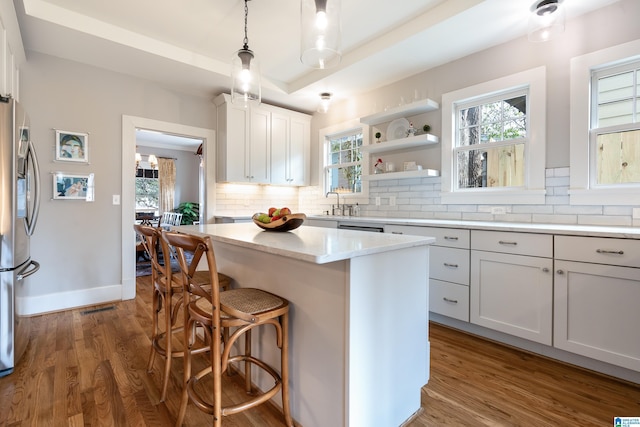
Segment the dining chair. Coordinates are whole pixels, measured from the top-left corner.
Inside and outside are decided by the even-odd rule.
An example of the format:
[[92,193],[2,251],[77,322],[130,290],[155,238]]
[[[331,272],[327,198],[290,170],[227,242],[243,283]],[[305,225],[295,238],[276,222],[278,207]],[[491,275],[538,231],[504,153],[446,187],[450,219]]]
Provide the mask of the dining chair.
[[[177,323],[179,310],[183,304],[183,290],[182,275],[173,273],[170,262],[163,262],[171,259],[170,253],[171,249],[161,237],[160,230],[155,227],[135,224],[134,229],[142,238],[142,242],[152,263],[151,278],[153,284],[152,305],[153,310],[152,321],[152,343],[147,367],[147,371],[151,373],[157,354],[165,360],[160,398],[161,402],[165,400],[167,394],[169,379],[173,358],[184,356],[184,348],[175,348],[174,335],[179,335],[183,327]],[[207,270],[194,271],[192,280],[204,289],[211,288],[211,276]],[[231,283],[231,277],[216,271],[216,283],[224,290],[230,289]],[[161,320],[161,312],[165,313]],[[208,351],[208,347],[200,351]]]
[[[188,403],[192,401],[195,407],[213,416],[213,426],[221,427],[222,417],[245,411],[268,401],[277,394],[281,393],[284,419],[287,426],[293,426],[289,403],[288,324],[289,302],[280,296],[255,288],[238,288],[220,292],[217,283],[217,266],[211,237],[172,232],[162,230],[163,240],[176,249],[185,288],[184,339],[188,347],[185,352],[183,368],[184,374],[182,395],[176,425],[181,426],[184,420]],[[280,372],[253,354],[251,336],[253,329],[270,325],[275,328],[277,346],[280,350]],[[226,406],[222,406],[222,374],[230,368],[230,364],[237,362],[244,367],[244,386],[248,396],[246,400]],[[210,346],[209,365],[197,372],[192,372],[192,355],[191,348],[196,329],[202,328]],[[274,384],[269,390],[263,391],[252,387],[252,365],[273,378]],[[204,257],[210,275],[211,291],[203,289],[196,277],[196,266]],[[232,355],[233,349],[240,347],[237,341],[244,337],[244,348]],[[205,389],[197,384],[210,379],[212,386]],[[230,329],[230,335],[223,340],[223,333]],[[187,261],[186,253],[193,255],[191,260]]]

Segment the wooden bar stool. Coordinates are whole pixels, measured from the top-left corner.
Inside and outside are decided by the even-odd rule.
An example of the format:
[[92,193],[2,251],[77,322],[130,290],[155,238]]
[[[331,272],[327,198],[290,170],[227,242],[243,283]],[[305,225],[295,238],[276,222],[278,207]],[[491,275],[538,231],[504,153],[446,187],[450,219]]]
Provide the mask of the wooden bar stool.
[[[170,259],[171,249],[161,237],[160,230],[153,226],[134,225],[134,229],[142,238],[142,243],[152,263],[152,281],[153,285],[152,304],[153,311],[152,320],[152,342],[147,371],[151,373],[156,355],[160,355],[165,361],[164,372],[160,397],[161,402],[165,400],[167,392],[171,367],[173,358],[184,356],[184,348],[174,348],[174,334],[181,332],[183,326],[177,326],[178,314],[183,302],[183,291],[182,274],[172,274]],[[210,289],[211,281],[209,271],[196,271],[192,279],[205,289]],[[217,273],[217,283],[225,290],[229,290],[231,283],[231,278],[223,273]],[[208,351],[208,347],[202,346],[201,352]],[[162,262],[157,248],[160,247],[162,255]],[[161,313],[164,307],[164,318],[160,320]],[[163,323],[165,328],[160,328]]]
[[[191,352],[187,350],[184,359],[184,381],[182,397],[176,426],[182,425],[189,400],[199,409],[213,416],[213,425],[219,427],[223,417],[244,411],[266,402],[281,391],[284,417],[287,426],[293,426],[289,403],[288,364],[288,320],[289,304],[287,300],[271,293],[253,288],[240,288],[221,292],[217,291],[217,270],[212,241],[209,236],[199,236],[163,231],[162,236],[177,252],[185,286],[185,342],[191,342],[196,327],[203,327],[211,347],[209,352],[210,364],[199,372],[193,373]],[[245,388],[248,394],[251,390],[251,365],[255,366],[274,378],[274,386],[270,389],[253,395],[243,402],[228,406],[222,407],[222,375],[232,362],[244,362]],[[275,327],[277,342],[281,355],[280,373],[266,363],[251,354],[251,333],[253,329],[269,324]],[[211,277],[212,293],[202,288],[195,279],[196,266],[203,256],[206,260]],[[203,391],[201,387],[196,387],[197,383],[207,376],[212,376],[213,384],[212,390]],[[236,355],[230,355],[235,343],[244,336],[244,352]],[[221,335],[229,328],[233,328],[230,336],[223,340]],[[185,253],[193,254],[192,262],[187,262]]]

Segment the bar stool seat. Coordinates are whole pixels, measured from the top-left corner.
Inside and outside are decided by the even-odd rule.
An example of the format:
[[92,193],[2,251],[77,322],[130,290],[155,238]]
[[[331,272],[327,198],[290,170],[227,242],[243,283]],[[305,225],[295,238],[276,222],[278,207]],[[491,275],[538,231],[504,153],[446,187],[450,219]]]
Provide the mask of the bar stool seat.
[[[213,426],[221,426],[222,417],[241,412],[266,402],[280,392],[282,396],[283,415],[286,426],[293,426],[289,402],[288,339],[288,321],[289,303],[286,299],[263,290],[251,288],[238,288],[220,292],[216,285],[216,262],[211,238],[164,231],[162,237],[177,250],[185,285],[185,342],[191,342],[196,327],[203,327],[211,347],[209,352],[210,364],[196,373],[192,372],[192,355],[190,351],[185,352],[183,393],[176,425],[182,426],[188,402],[193,402],[195,407],[213,416]],[[273,386],[268,390],[256,392],[244,401],[222,407],[222,374],[229,369],[229,364],[235,362],[244,364],[245,391],[250,394],[253,390],[251,380],[252,365],[274,378]],[[271,324],[276,332],[276,344],[280,351],[280,372],[252,354],[251,330]],[[194,280],[195,265],[202,256],[206,257],[212,285],[210,293],[200,288]],[[208,376],[212,377],[213,385],[212,390],[203,391],[202,387],[196,387],[199,381]],[[244,337],[244,349],[232,355],[238,340]],[[190,264],[186,262],[185,251],[194,255]],[[227,338],[226,330],[232,333]]]
[[[169,379],[173,358],[184,357],[184,348],[176,348],[173,335],[182,332],[183,327],[177,323],[179,311],[183,304],[183,274],[173,274],[170,263],[170,249],[166,243],[162,241],[160,230],[156,227],[135,224],[134,229],[142,238],[142,243],[152,263],[152,281],[153,285],[152,304],[153,309],[151,347],[147,371],[152,372],[156,354],[165,360],[164,372],[161,389],[160,398],[161,402],[165,400],[167,395]],[[195,271],[192,280],[204,289],[211,289],[211,276],[209,271]],[[229,276],[222,273],[217,273],[219,286],[224,290],[230,289],[232,280]],[[165,263],[161,263],[158,247],[160,247]],[[209,350],[204,346],[195,352],[204,352]],[[161,311],[164,311],[164,318],[161,320]],[[164,329],[160,328],[161,324],[165,325]]]

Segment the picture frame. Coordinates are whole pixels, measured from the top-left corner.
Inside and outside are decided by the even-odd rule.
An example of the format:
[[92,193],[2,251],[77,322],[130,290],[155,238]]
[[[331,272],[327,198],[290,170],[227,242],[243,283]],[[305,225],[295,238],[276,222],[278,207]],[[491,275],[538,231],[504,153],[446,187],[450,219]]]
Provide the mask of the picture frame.
[[73,162],[88,163],[88,142],[89,137],[88,133],[70,132],[68,131],[56,130],[55,155],[55,160],[58,161]]
[[62,172],[57,172],[52,174],[53,190],[53,199],[70,200],[78,200],[93,201],[93,193],[94,189],[93,182],[93,174],[81,175],[73,174],[69,174]]

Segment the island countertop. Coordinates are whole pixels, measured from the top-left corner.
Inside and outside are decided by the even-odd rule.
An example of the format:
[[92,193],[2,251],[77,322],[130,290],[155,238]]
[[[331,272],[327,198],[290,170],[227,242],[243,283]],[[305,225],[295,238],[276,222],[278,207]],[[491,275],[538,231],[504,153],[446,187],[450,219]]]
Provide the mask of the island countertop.
[[375,254],[400,249],[433,244],[436,238],[419,236],[401,235],[382,233],[371,233],[359,231],[302,226],[295,230],[286,232],[264,231],[252,223],[228,223],[226,224],[213,224],[187,225],[173,228],[178,231],[210,235],[213,240],[317,264],[321,264],[344,260],[360,256]]

